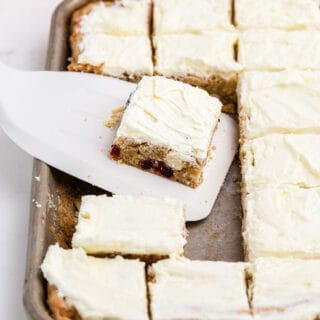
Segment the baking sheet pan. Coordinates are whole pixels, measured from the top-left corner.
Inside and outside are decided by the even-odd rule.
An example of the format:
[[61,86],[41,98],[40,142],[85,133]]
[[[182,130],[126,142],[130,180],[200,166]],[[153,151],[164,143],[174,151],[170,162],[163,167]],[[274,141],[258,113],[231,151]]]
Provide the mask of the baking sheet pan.
[[[30,319],[39,320],[47,320],[51,319],[46,303],[46,285],[39,268],[49,245],[57,241],[65,247],[69,247],[74,225],[76,221],[76,214],[80,196],[89,193],[93,194],[105,192],[47,166],[47,164],[35,159],[34,164],[31,203],[27,263],[24,290],[24,303]],[[209,217],[203,221],[188,223],[188,243],[185,249],[185,253],[188,258],[202,260],[243,261],[243,254],[241,232],[240,167],[237,154],[227,176],[227,177]],[[47,59],[46,70],[66,70],[70,53],[68,43],[70,19],[72,12],[88,2],[87,0],[65,0],[56,10],[53,16],[52,21]]]

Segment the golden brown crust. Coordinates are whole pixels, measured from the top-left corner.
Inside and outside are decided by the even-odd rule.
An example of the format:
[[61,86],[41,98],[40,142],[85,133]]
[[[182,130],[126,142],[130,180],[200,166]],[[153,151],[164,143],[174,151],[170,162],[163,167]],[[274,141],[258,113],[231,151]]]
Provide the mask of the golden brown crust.
[[245,139],[245,125],[249,118],[248,114],[245,114],[242,109],[243,109],[241,103],[241,95],[242,94],[238,93],[237,102],[238,110],[238,114],[240,137],[240,145],[242,145],[244,143]]
[[[103,74],[103,64],[96,66],[88,64],[78,64],[78,58],[81,52],[80,51],[79,44],[82,40],[82,35],[80,31],[80,25],[82,16],[87,14],[91,11],[93,7],[100,3],[98,0],[94,2],[90,3],[79,9],[73,13],[71,20],[71,35],[69,39],[72,54],[70,59],[70,63],[68,66],[69,71],[81,72],[85,72],[99,74]],[[110,1],[109,3],[105,5],[111,5]]]
[[[243,150],[242,149],[242,144],[240,141],[240,150],[239,154],[241,170],[242,179],[241,186],[241,195],[242,215],[242,233],[243,236],[246,230],[246,222],[247,216],[246,203],[246,199],[247,195],[248,195],[246,186],[244,182],[244,175],[243,170],[245,158],[245,154]],[[249,242],[248,244],[246,237],[242,236],[243,239],[244,260],[246,261],[250,261],[249,246]]]
[[[81,21],[83,16],[88,14],[91,12],[92,8],[101,3],[100,1],[93,1],[83,6],[79,9],[73,12],[71,19],[71,34],[78,33],[80,29]],[[112,4],[112,2],[105,2],[105,5],[108,6]]]
[[[169,167],[166,163],[166,157],[170,150],[165,147],[156,146],[145,143],[138,143],[133,141],[129,139],[120,137],[121,138],[116,138],[113,144],[117,146],[120,150],[120,157],[115,157],[109,156],[114,160],[125,163],[127,164],[141,169],[141,162],[147,159],[155,160],[159,162],[163,162]],[[200,164],[195,161],[193,162],[187,162],[183,161],[181,170],[175,170],[172,168],[173,173],[171,177],[167,177],[174,181],[176,181],[191,187],[195,188],[202,183],[203,177],[202,170],[205,163]],[[157,174],[161,174],[152,168],[144,170]]]
[[178,79],[182,81],[201,88],[205,90],[210,94],[218,95],[224,104],[236,103],[237,99],[236,93],[237,83],[237,75],[235,75],[228,80],[223,78],[218,75],[213,75],[207,79],[201,78],[196,76],[186,75],[188,76]]
[[105,254],[90,254],[90,256],[92,256],[100,258],[114,258],[117,256],[121,256],[126,259],[131,259],[135,260],[137,259],[148,264],[154,263],[161,260],[169,258],[169,256],[168,255],[164,255],[150,254],[151,255],[143,254],[123,254],[120,252],[113,252],[115,253]]
[[[245,123],[247,120],[247,116],[243,114],[242,109],[242,107],[240,101],[240,96],[238,93],[238,113],[240,137],[239,141],[240,143],[240,149],[239,154],[241,170],[242,179],[241,186],[241,193],[242,215],[242,233],[243,236],[246,230],[246,224],[247,214],[246,205],[247,189],[244,180],[244,175],[243,171],[245,159],[245,153],[242,148],[243,145],[245,141],[244,130]],[[250,261],[249,246],[249,242],[248,244],[246,237],[242,236],[243,239],[243,243],[244,257],[245,261]]]
[[236,91],[238,79],[238,76],[235,74],[234,76],[227,80],[218,75],[213,75],[208,78],[203,78],[193,75],[187,75],[183,77],[179,77],[171,76],[170,78],[187,83],[205,90],[210,94],[218,96],[224,105],[222,109],[222,112],[235,113],[236,109],[235,106],[237,99]]
[[48,285],[47,290],[48,295],[48,299],[47,301],[50,309],[52,313],[53,317],[54,320],[82,320],[82,318],[74,307],[68,305],[64,298],[60,297],[59,297],[57,289],[53,286],[52,285]]

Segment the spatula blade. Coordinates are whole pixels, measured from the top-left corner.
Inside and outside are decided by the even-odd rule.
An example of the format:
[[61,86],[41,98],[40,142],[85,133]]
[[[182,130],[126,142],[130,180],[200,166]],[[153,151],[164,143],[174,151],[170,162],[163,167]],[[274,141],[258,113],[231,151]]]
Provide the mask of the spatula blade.
[[238,131],[236,121],[229,116],[223,114],[212,142],[216,149],[212,153],[213,160],[209,160],[204,171],[204,182],[195,190],[180,184],[126,165],[116,163],[108,158],[108,151],[114,138],[115,132],[103,126],[103,121],[111,115],[113,109],[125,104],[128,97],[135,88],[134,84],[119,80],[96,75],[55,72],[39,72],[27,73],[21,72],[23,79],[15,86],[7,85],[6,95],[1,99],[3,106],[0,110],[0,123],[9,137],[23,149],[35,157],[44,161],[50,165],[71,175],[116,194],[125,194],[146,195],[160,197],[170,196],[182,200],[186,205],[186,217],[189,222],[205,218],[210,212],[238,148]]

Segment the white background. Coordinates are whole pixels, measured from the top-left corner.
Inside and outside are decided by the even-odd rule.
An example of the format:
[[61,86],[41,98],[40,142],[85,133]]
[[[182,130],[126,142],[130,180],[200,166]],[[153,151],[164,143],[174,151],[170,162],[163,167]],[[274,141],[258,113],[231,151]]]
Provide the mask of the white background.
[[[4,134],[0,128],[0,251],[0,319],[7,320],[22,320],[27,319],[22,303],[23,283],[24,279],[30,199],[30,189],[32,176],[32,158],[15,146]],[[0,60],[14,67],[31,70],[40,70],[44,68],[45,62],[50,21],[53,10],[59,4],[60,0],[0,0]],[[1,82],[0,84],[0,100],[1,98]]]

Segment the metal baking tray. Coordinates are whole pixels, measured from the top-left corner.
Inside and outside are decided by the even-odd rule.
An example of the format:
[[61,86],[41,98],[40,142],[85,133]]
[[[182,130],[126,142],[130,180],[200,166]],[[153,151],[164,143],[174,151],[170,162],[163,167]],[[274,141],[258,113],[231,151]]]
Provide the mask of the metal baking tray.
[[[46,301],[46,283],[42,276],[39,268],[49,245],[57,241],[65,247],[69,247],[73,228],[76,222],[76,213],[80,196],[84,194],[99,194],[105,192],[55,169],[40,161],[35,159],[34,164],[28,247],[26,272],[24,288],[24,304],[30,318],[36,320],[51,320]],[[241,230],[240,173],[238,155],[236,155],[225,182],[209,217],[202,221],[187,224],[188,234],[188,243],[185,249],[186,256],[192,259],[204,260],[243,261],[243,252]],[[65,71],[70,53],[68,44],[70,19],[72,12],[88,2],[88,0],[65,0],[56,10],[52,18],[46,70]]]

